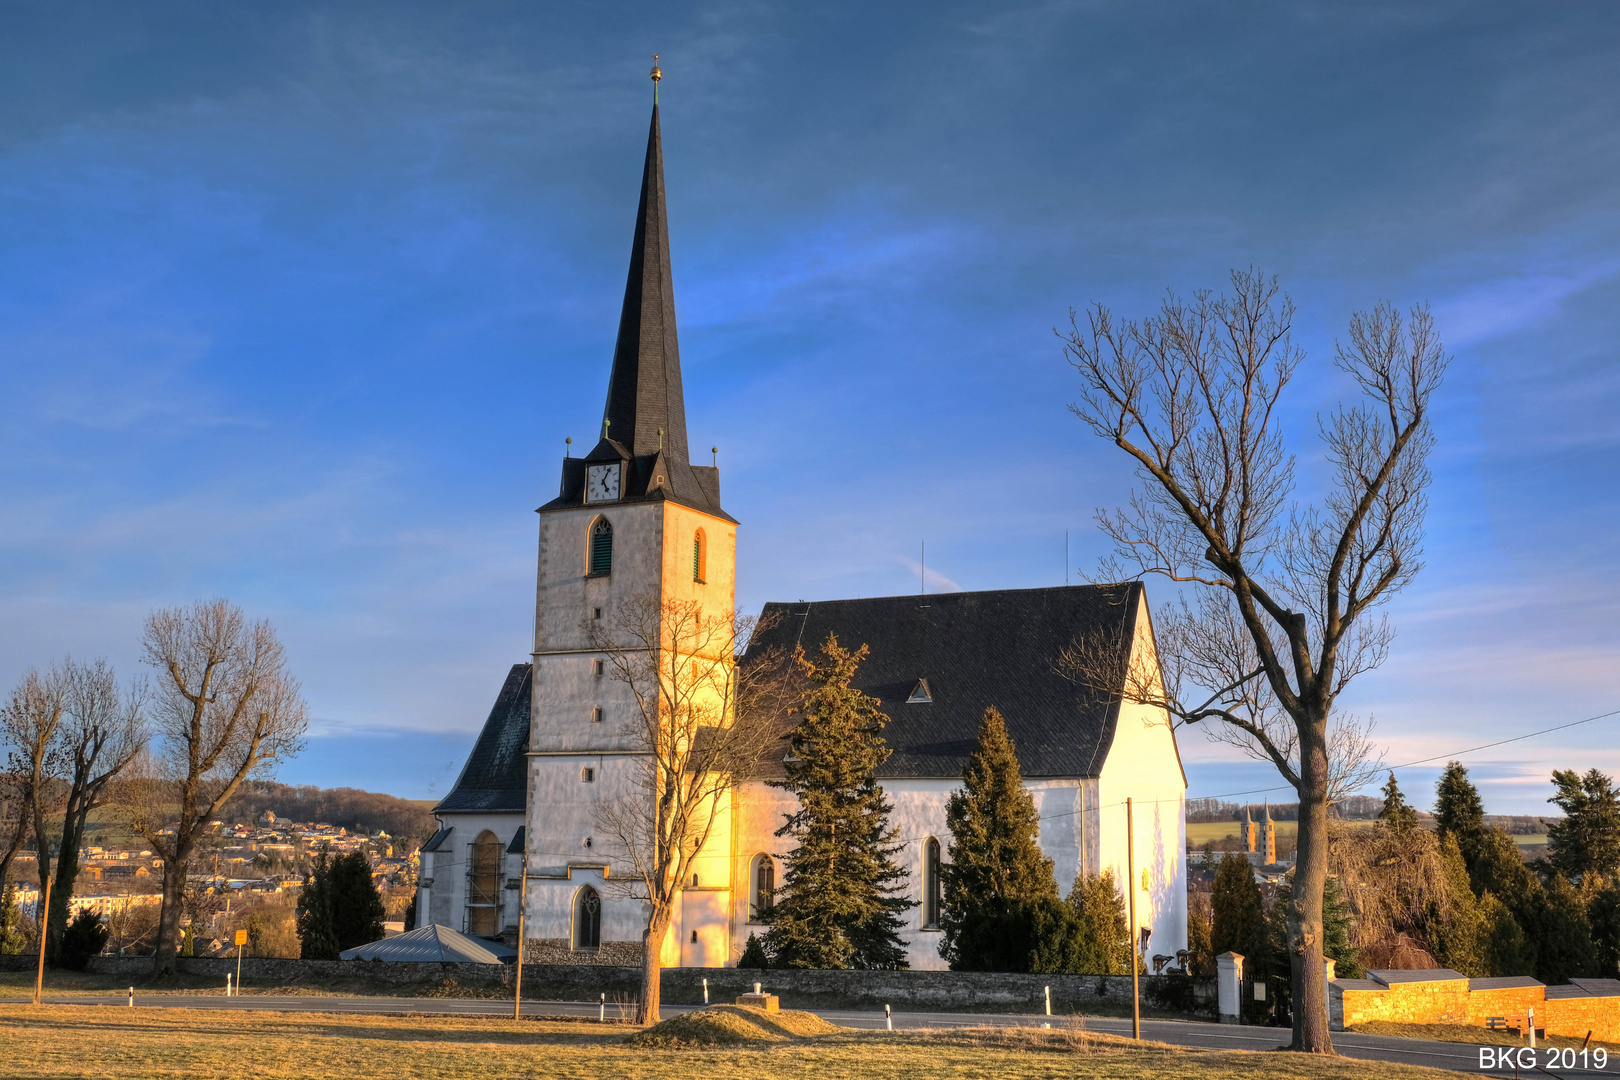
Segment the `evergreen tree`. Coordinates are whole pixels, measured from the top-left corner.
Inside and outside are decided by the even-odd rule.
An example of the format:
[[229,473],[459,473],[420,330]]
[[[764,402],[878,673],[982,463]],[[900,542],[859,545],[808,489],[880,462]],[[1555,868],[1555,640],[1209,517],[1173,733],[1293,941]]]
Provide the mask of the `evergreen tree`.
[[1249,860],[1239,853],[1227,853],[1218,865],[1212,893],[1213,922],[1211,937],[1211,948],[1216,956],[1229,951],[1250,958],[1258,958],[1263,944],[1265,916],[1259,889]]
[[339,951],[357,947],[383,938],[385,909],[379,890],[375,886],[368,859],[364,853],[357,851],[332,859],[327,869],[333,934]]
[[1475,859],[1470,868],[1470,880],[1477,896],[1490,892],[1503,902],[1523,928],[1530,928],[1543,905],[1543,886],[1523,860],[1517,844],[1511,836],[1498,828],[1484,832],[1477,838]]
[[941,867],[943,893],[940,954],[956,970],[1027,971],[1029,932],[1026,924],[1040,907],[1048,918],[1057,916],[1045,902],[1059,900],[1052,860],[1043,855],[1038,842],[1039,820],[1032,796],[1024,786],[1015,747],[1000,713],[992,706],[981,717],[977,743],[963,770],[963,790],[950,796],[946,818],[952,836],[949,863]]
[[876,779],[876,771],[891,754],[880,733],[886,721],[877,701],[848,685],[868,649],[844,650],[830,634],[817,663],[798,650],[794,660],[811,684],[803,697],[800,721],[790,733],[785,780],[771,783],[796,794],[799,806],[775,835],[791,837],[797,845],[784,857],[785,872],[764,945],[778,967],[893,969],[907,967],[905,950],[899,938],[903,912],[915,903],[902,896],[906,874],[893,860],[901,847],[887,821],[892,809]]
[[404,915],[402,932],[410,932],[416,928],[417,906],[420,899],[420,886],[413,891],[411,901],[407,906]]
[[1483,806],[1477,790],[1469,779],[1467,770],[1457,761],[1447,763],[1437,784],[1435,810],[1438,834],[1442,837],[1452,835],[1456,837],[1466,863],[1472,873],[1480,842],[1486,833]]
[[1594,943],[1593,972],[1596,977],[1613,979],[1620,975],[1620,887],[1606,883],[1591,894],[1588,903],[1588,917]]
[[1575,883],[1594,873],[1612,878],[1620,868],[1620,803],[1611,778],[1594,768],[1581,777],[1572,770],[1555,770],[1551,776],[1557,792],[1548,801],[1556,804],[1564,813],[1564,819],[1551,825],[1548,832],[1550,862],[1554,869]]
[[1454,835],[1447,835],[1438,842],[1444,868],[1448,916],[1441,917],[1437,912],[1425,933],[1433,955],[1441,964],[1470,977],[1484,977],[1491,974],[1486,954],[1490,928],[1485,920],[1483,904],[1474,894],[1460,848]]
[[1403,834],[1416,827],[1418,820],[1416,811],[1407,803],[1397,784],[1392,770],[1388,775],[1388,781],[1382,790],[1384,805],[1378,816],[1382,820],[1397,834]]
[[1211,976],[1217,973],[1212,946],[1212,911],[1209,895],[1203,891],[1196,892],[1188,891],[1188,974],[1199,976]]
[[750,933],[743,952],[737,964],[737,968],[763,970],[769,968],[769,958],[760,939],[755,934]]
[[300,894],[296,922],[296,928],[301,943],[300,958],[308,960],[339,960],[339,951],[333,917],[333,905],[329,873],[329,853],[323,845],[310,872],[306,872]]
[[[1067,902],[1076,917],[1078,936],[1075,972],[1083,974],[1129,974],[1133,955],[1126,901],[1110,869],[1100,874],[1082,875],[1073,883]],[[1208,936],[1206,931],[1204,948],[1208,949]]]
[[28,951],[28,936],[24,923],[24,917],[20,907],[16,902],[14,886],[7,882],[0,897],[0,954],[13,955]]
[[59,949],[59,966],[72,970],[82,971],[87,969],[90,958],[101,953],[110,936],[110,930],[103,924],[100,914],[93,911],[82,911],[65,927]]
[[1487,976],[1496,977],[1531,974],[1536,968],[1535,949],[1517,920],[1505,904],[1493,894],[1488,892],[1479,898],[1479,914],[1481,926],[1482,958]]
[[1539,917],[1533,923],[1536,948],[1536,978],[1549,985],[1568,983],[1570,978],[1590,975],[1595,950],[1584,902],[1568,880],[1556,872],[1547,884]]

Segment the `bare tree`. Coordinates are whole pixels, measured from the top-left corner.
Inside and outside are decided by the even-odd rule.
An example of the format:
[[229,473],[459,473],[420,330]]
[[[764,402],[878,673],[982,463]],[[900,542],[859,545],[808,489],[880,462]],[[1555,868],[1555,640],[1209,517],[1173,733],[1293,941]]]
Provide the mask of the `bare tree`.
[[636,597],[616,607],[610,619],[585,624],[592,648],[602,651],[614,678],[629,688],[638,708],[624,730],[637,752],[638,781],[634,793],[602,804],[601,821],[631,872],[620,888],[646,905],[638,1022],[655,1024],[660,1018],[661,952],[684,886],[692,879],[694,862],[728,808],[734,784],[757,775],[768,751],[779,737],[784,665],[753,656],[747,665],[736,662],[758,627],[754,618],[735,613],[713,614],[694,601],[664,600],[654,594]]
[[0,883],[4,882],[17,852],[31,833],[36,839],[41,895],[50,874],[51,860],[45,818],[51,811],[52,781],[59,767],[60,753],[57,736],[69,699],[69,679],[59,666],[42,674],[30,668],[14,689],[0,715],[0,728],[9,750],[8,767],[16,818],[8,822],[7,848],[0,862]]
[[153,967],[154,977],[173,971],[186,895],[187,868],[208,827],[246,779],[269,775],[275,764],[301,751],[308,713],[297,682],[287,671],[282,647],[268,621],[248,624],[238,607],[216,599],[185,609],[163,609],[148,617],[143,640],[146,661],[160,672],[150,705],[158,747],[144,784],[136,786],[146,797],[133,800],[133,826],[163,859],[162,909]]
[[1430,449],[1429,401],[1448,364],[1426,306],[1402,315],[1386,303],[1351,317],[1348,344],[1336,348],[1336,366],[1358,385],[1362,399],[1317,421],[1329,473],[1324,496],[1312,506],[1294,503],[1295,462],[1283,443],[1277,403],[1305,355],[1291,340],[1293,308],[1274,280],[1252,271],[1232,273],[1232,297],[1201,291],[1189,302],[1170,294],[1156,315],[1119,323],[1099,304],[1061,336],[1084,385],[1076,416],[1135,460],[1141,484],[1127,508],[1098,517],[1116,552],[1101,574],[1113,580],[1156,574],[1187,585],[1199,599],[1175,619],[1160,649],[1206,692],[1201,701],[1160,692],[1159,701],[1184,723],[1214,720],[1237,730],[1271,761],[1299,794],[1298,858],[1287,918],[1293,980],[1293,1049],[1331,1054],[1322,966],[1322,903],[1327,868],[1327,813],[1335,784],[1329,728],[1338,697],[1355,676],[1383,662],[1392,637],[1390,625],[1372,610],[1409,582],[1419,569]]
[[69,659],[63,666],[67,688],[66,713],[57,728],[57,758],[66,790],[62,795],[63,813],[51,906],[46,924],[47,955],[54,963],[67,922],[70,901],[79,871],[79,852],[91,811],[109,802],[110,786],[146,747],[148,737],[144,713],[145,685],[139,682],[121,692],[114,670],[102,659],[83,665]]

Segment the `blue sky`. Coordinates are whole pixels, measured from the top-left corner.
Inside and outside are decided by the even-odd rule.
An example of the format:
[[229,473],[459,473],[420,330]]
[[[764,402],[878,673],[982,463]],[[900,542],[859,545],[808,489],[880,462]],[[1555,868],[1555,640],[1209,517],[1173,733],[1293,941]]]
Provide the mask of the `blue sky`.
[[[1429,301],[1456,362],[1440,398],[1426,571],[1390,609],[1400,633],[1389,664],[1355,684],[1346,707],[1375,717],[1391,764],[1427,757],[1620,708],[1620,589],[1615,576],[1620,460],[1620,14],[1611,4],[537,4],[76,4],[0,8],[0,681],[61,655],[104,655],[134,674],[140,621],[151,608],[222,594],[279,627],[312,707],[314,738],[281,778],[431,797],[444,793],[509,664],[526,659],[533,599],[534,507],[554,494],[565,435],[587,440],[599,419],[622,290],[647,121],[650,55],[659,52],[671,230],[692,446],[718,445],[727,506],[742,522],[739,603],[912,591],[924,539],[931,590],[1061,584],[1068,530],[1071,574],[1103,553],[1091,514],[1128,496],[1131,470],[1065,410],[1078,390],[1051,330],[1091,300],[1139,316],[1168,289],[1219,288],[1232,266],[1276,272],[1300,307],[1299,338],[1312,357],[1287,403],[1307,497],[1318,473],[1313,417],[1350,393],[1328,361],[1353,309]],[[1552,767],[1620,769],[1619,717],[1466,758],[1494,811],[1539,811]],[[1276,774],[1188,731],[1181,738],[1195,796],[1266,787]],[[1437,766],[1402,774],[1425,805]]]

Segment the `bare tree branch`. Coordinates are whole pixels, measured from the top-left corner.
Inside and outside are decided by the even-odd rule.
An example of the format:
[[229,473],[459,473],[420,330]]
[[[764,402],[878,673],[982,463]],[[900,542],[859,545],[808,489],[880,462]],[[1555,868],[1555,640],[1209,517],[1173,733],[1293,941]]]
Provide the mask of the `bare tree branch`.
[[[1402,315],[1387,303],[1354,316],[1334,361],[1357,385],[1362,399],[1318,420],[1330,476],[1329,491],[1315,506],[1294,504],[1295,464],[1280,430],[1280,397],[1305,357],[1291,339],[1294,308],[1274,279],[1252,271],[1232,273],[1230,296],[1198,291],[1189,302],[1170,293],[1156,314],[1139,321],[1120,321],[1098,304],[1060,336],[1083,387],[1071,409],[1092,431],[1130,455],[1142,483],[1126,508],[1097,515],[1115,550],[1103,571],[1113,581],[1155,574],[1189,586],[1195,600],[1161,622],[1159,641],[1166,686],[1127,677],[1127,695],[1165,708],[1181,723],[1216,721],[1205,730],[1273,764],[1300,794],[1301,820],[1296,886],[1290,898],[1290,946],[1295,956],[1295,1049],[1331,1052],[1320,971],[1327,806],[1363,782],[1375,760],[1369,725],[1340,715],[1335,702],[1353,679],[1384,661],[1393,635],[1387,622],[1367,615],[1410,581],[1420,566],[1430,449],[1429,401],[1449,365],[1426,306]],[[1062,662],[1072,678],[1101,681],[1110,663],[1107,642],[1080,642]]]

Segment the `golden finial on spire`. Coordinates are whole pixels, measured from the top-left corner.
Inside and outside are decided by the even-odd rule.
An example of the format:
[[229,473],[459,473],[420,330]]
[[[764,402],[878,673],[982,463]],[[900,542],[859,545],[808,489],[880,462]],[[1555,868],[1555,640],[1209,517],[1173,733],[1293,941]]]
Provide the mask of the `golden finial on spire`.
[[662,73],[658,65],[659,54],[654,54],[653,58],[654,64],[650,72],[650,77],[654,84],[654,103],[657,104],[658,100],[658,83],[661,79]]

